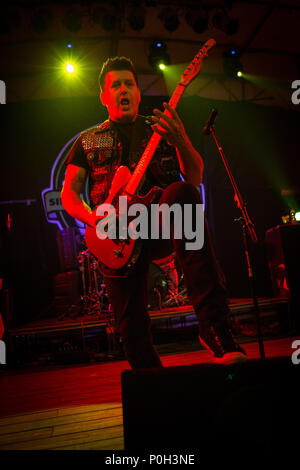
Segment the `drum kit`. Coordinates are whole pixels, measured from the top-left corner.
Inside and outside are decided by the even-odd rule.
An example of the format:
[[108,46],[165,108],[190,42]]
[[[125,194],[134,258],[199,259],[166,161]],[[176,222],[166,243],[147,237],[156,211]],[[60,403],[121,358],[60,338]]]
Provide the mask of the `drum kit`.
[[[152,262],[149,269],[148,294],[148,310],[159,310],[187,304],[188,301],[184,284],[184,278],[181,272],[180,267],[174,254],[166,258]],[[79,252],[78,261],[81,275],[82,291],[81,299],[82,305],[81,311],[85,314],[96,316],[97,318],[106,319],[112,317],[112,311],[108,296],[106,287],[102,273],[98,265],[98,261],[89,250]]]

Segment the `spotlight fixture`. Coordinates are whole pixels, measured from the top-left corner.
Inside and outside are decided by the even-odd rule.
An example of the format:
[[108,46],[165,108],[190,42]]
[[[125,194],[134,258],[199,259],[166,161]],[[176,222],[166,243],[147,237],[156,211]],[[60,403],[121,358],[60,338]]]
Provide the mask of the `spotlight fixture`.
[[94,23],[100,25],[101,28],[107,31],[109,31],[115,29],[118,19],[118,13],[116,8],[114,4],[107,4],[104,6],[95,8],[92,13],[92,18]]
[[81,15],[76,8],[70,8],[66,13],[62,21],[63,25],[65,26],[65,28],[72,32],[76,33],[77,32],[81,29],[82,25],[82,19]]
[[161,71],[165,69],[166,65],[170,65],[170,58],[167,51],[167,47],[165,43],[163,41],[159,40],[154,40],[151,44],[149,50],[149,54],[148,58],[150,66],[151,66],[154,71]]
[[209,18],[208,10],[203,9],[201,8],[189,7],[186,12],[185,18],[188,25],[192,27],[192,28],[196,33],[200,34],[207,30],[208,26]]
[[224,32],[228,35],[232,35],[237,33],[238,29],[238,20],[235,18],[230,18],[226,11],[222,10],[215,13],[212,19],[213,26],[218,29]]
[[131,2],[131,4],[129,7],[128,15],[127,20],[131,28],[135,31],[139,31],[143,29],[145,25],[146,13],[146,11],[144,7],[137,2]]
[[233,78],[241,78],[243,75],[243,67],[241,61],[241,54],[239,50],[234,49],[230,49],[226,51],[225,51],[223,55],[223,62],[224,72],[228,77]]
[[46,32],[50,25],[53,19],[51,12],[47,9],[40,9],[35,12],[31,18],[31,26],[33,31],[39,34],[42,34]]
[[13,29],[17,29],[21,27],[22,21],[22,19],[18,11],[13,10],[9,10],[4,7],[1,12],[0,21],[0,35],[2,35],[9,34]]
[[165,7],[161,12],[159,16],[159,19],[163,22],[165,29],[166,29],[171,32],[176,30],[179,26],[179,20],[178,15],[176,9],[168,7]]

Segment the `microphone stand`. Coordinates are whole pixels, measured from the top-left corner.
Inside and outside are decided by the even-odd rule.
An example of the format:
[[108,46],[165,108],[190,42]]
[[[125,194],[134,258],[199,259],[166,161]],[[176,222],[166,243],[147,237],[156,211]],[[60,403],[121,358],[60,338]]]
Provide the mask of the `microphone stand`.
[[262,335],[260,318],[256,288],[256,284],[253,267],[249,253],[249,238],[253,245],[258,242],[258,240],[253,223],[248,214],[246,204],[241,195],[231,171],[229,165],[222,148],[217,138],[213,125],[217,112],[215,112],[212,119],[210,118],[204,129],[204,133],[208,135],[211,134],[213,137],[232,185],[234,192],[234,199],[242,214],[240,218],[234,220],[241,223],[242,227],[243,241],[250,285],[257,326],[257,332],[260,355],[261,359],[265,359],[265,355]]

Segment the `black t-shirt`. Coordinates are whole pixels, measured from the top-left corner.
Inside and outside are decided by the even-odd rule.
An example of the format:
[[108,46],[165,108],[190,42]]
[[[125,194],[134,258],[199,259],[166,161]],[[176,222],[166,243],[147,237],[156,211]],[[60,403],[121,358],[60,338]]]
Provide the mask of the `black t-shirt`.
[[134,122],[126,124],[123,124],[114,122],[113,125],[117,132],[117,133],[122,145],[122,165],[128,166],[130,165],[129,158],[130,148],[130,144],[132,140],[132,135],[133,137],[135,123]]

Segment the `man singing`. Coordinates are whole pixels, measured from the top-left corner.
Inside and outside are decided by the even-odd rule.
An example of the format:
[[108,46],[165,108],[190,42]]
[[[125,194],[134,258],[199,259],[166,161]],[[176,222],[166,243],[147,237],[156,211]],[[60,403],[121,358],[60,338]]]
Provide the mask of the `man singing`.
[[[109,119],[97,126],[82,133],[71,148],[67,161],[67,167],[62,195],[62,204],[70,215],[95,229],[99,218],[95,214],[95,209],[106,200],[115,172],[123,164],[133,171],[154,131],[163,137],[145,173],[139,188],[139,194],[144,195],[155,186],[162,188],[158,204],[178,204],[183,208],[186,203],[195,208],[201,203],[200,195],[197,189],[202,180],[203,160],[190,141],[186,133],[182,122],[177,113],[167,103],[163,103],[168,115],[155,108],[151,118],[139,115],[138,111],[141,98],[135,69],[130,59],[123,57],[109,58],[104,64],[99,76],[100,94],[101,103],[108,108]],[[163,367],[152,341],[151,324],[147,309],[147,283],[149,266],[152,261],[163,258],[175,252],[183,273],[189,300],[193,306],[199,322],[199,340],[212,353],[214,362],[226,364],[246,360],[246,354],[234,339],[227,323],[229,309],[226,295],[224,277],[216,259],[206,221],[205,220],[204,237],[204,244],[201,249],[187,250],[184,230],[181,238],[174,237],[174,227],[172,227],[170,240],[163,238],[142,240],[141,252],[133,267],[118,273],[104,266],[102,268],[110,302],[114,312],[117,326],[127,359],[132,368]],[[79,197],[87,177],[89,181],[91,208]]]

